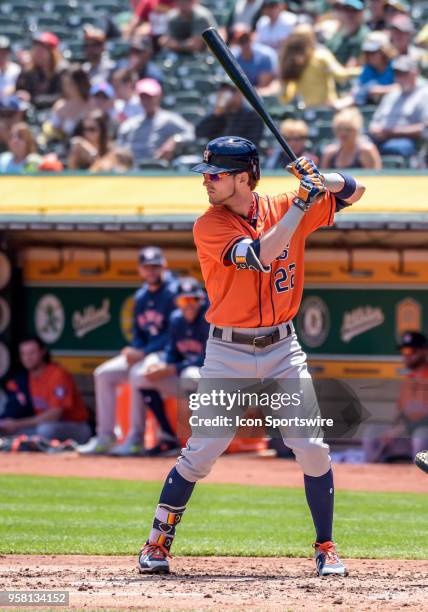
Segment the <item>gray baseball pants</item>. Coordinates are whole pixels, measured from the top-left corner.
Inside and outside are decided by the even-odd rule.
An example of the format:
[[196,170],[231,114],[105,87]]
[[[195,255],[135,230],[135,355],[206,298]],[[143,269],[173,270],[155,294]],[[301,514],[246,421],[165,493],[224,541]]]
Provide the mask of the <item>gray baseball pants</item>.
[[[305,390],[310,388],[315,399],[310,373],[307,368],[306,356],[301,347],[293,328],[290,336],[286,337],[287,324],[284,323],[276,327],[252,328],[223,328],[222,340],[213,337],[214,326],[211,325],[204,365],[201,369],[201,379],[197,392],[204,392],[206,380],[226,380],[230,389],[230,379],[293,379],[297,384],[304,379]],[[207,476],[216,460],[227,448],[235,434],[234,428],[228,428],[227,433],[222,432],[221,437],[201,437],[191,436],[177,463],[177,470],[183,478],[193,483]],[[287,437],[287,433],[281,429],[281,434],[286,445],[291,448],[304,473],[309,476],[318,477],[324,475],[330,468],[329,446],[323,442],[322,434],[311,437]],[[233,331],[254,336],[268,335],[279,327],[281,340],[265,348],[259,348],[252,345],[233,343],[231,339]]]

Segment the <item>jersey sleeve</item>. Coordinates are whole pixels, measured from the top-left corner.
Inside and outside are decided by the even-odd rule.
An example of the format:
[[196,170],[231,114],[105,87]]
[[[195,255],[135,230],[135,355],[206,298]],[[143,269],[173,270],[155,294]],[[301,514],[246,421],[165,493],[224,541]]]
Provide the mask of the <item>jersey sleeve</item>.
[[203,216],[198,219],[194,225],[193,232],[195,243],[199,257],[204,256],[214,260],[219,263],[225,264],[225,257],[235,243],[243,238],[248,237],[243,228],[239,228],[231,224],[225,218],[224,220],[214,216]]
[[333,225],[336,208],[336,199],[334,195],[327,191],[323,198],[316,203],[306,212],[301,225],[304,233],[307,236],[319,228]]

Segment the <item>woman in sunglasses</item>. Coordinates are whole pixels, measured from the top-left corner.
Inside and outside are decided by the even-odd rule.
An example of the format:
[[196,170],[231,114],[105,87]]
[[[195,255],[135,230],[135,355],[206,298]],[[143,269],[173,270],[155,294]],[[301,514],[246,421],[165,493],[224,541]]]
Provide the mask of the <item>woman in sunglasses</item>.
[[112,144],[109,139],[108,122],[108,116],[100,110],[93,110],[86,115],[77,125],[71,143],[67,164],[69,169],[85,170],[90,168],[111,150]]

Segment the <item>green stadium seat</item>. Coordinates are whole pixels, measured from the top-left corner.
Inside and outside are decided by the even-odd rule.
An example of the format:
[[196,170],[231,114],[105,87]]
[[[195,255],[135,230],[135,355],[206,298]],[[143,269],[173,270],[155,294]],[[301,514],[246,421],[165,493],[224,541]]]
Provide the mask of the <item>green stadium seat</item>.
[[164,160],[156,160],[152,159],[154,160],[144,160],[139,162],[138,164],[138,168],[142,170],[165,170],[169,169],[170,165],[168,161]]
[[90,5],[91,9],[109,14],[114,13],[120,12],[124,10],[124,5],[118,0],[91,0],[91,2],[87,4]]
[[195,125],[206,115],[206,111],[203,107],[199,106],[189,106],[187,105],[183,107],[176,105],[174,109],[179,114],[185,119],[191,123]]
[[63,17],[60,13],[52,13],[48,15],[40,14],[36,16],[36,21],[38,30],[46,30],[51,31],[51,27],[59,26],[63,26],[64,22]]
[[28,34],[22,26],[22,25],[7,24],[1,26],[1,34],[5,36],[9,37],[12,42],[24,41]]
[[382,155],[382,164],[384,169],[402,169],[408,167],[408,160],[404,157],[400,155]]
[[331,121],[317,121],[313,128],[313,135],[316,136],[317,140],[329,140],[331,141],[334,137],[332,129],[332,125]]
[[10,14],[18,16],[23,16],[32,14],[36,10],[37,6],[36,3],[31,0],[13,0],[7,1],[8,0],[0,2],[0,9],[1,13],[6,14]]

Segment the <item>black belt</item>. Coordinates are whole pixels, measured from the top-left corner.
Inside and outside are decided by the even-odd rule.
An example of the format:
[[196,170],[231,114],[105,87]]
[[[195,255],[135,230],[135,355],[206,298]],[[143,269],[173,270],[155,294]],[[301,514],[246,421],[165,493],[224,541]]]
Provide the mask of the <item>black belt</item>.
[[[285,338],[291,335],[292,331],[291,325],[287,324],[286,327],[286,335],[283,339],[280,336],[279,328],[270,334],[258,336],[253,336],[233,331],[232,333],[231,342],[241,344],[252,345],[258,348],[263,348],[272,345]],[[223,328],[214,327],[212,336],[218,339],[223,339]]]

